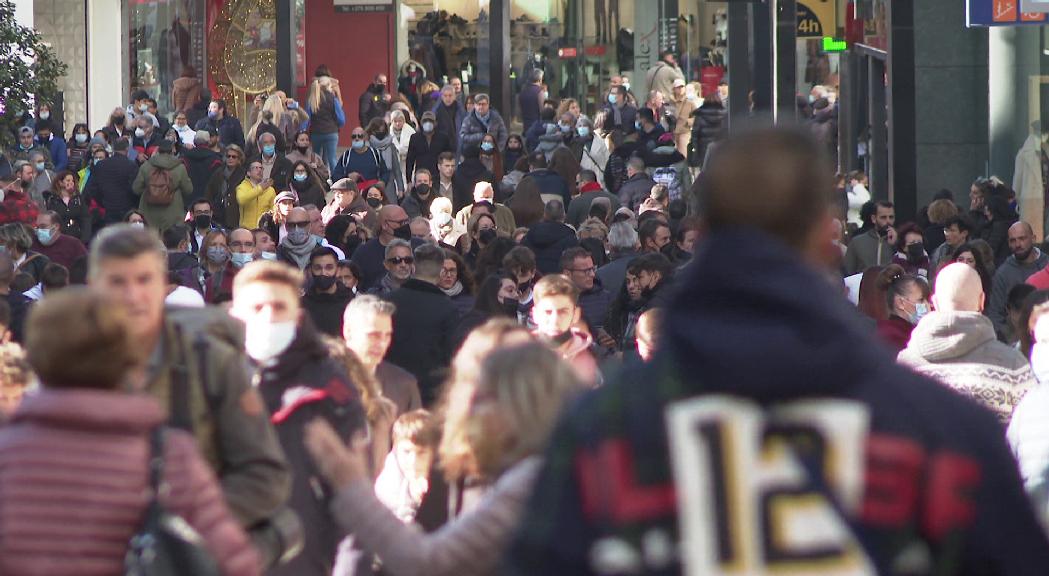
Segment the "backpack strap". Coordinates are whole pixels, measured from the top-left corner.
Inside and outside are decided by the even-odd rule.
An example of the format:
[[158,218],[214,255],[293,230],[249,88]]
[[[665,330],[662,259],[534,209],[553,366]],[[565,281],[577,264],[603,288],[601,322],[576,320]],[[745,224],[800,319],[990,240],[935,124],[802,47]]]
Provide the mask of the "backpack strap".
[[175,340],[173,348],[177,357],[171,369],[170,396],[170,426],[194,434],[194,429],[190,403],[190,398],[188,356],[182,326],[174,322],[174,332]]

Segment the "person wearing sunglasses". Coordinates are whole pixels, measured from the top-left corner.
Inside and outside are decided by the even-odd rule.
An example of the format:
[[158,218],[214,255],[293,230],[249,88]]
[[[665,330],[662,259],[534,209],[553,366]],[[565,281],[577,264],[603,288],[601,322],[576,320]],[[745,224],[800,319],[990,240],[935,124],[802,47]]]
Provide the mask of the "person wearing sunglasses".
[[352,173],[358,173],[363,181],[374,180],[387,181],[390,169],[378,151],[369,145],[369,136],[363,127],[355,127],[351,134],[351,147],[341,155],[332,172],[333,182],[346,177]]
[[411,244],[407,241],[398,238],[393,240],[390,244],[386,246],[384,265],[386,273],[378,285],[369,290],[369,294],[385,297],[402,286],[404,282],[410,278],[414,272],[414,258]]
[[319,246],[318,240],[310,235],[310,216],[306,209],[296,206],[289,211],[285,224],[287,232],[278,245],[277,252],[277,260],[285,262],[297,268],[301,271],[305,271],[310,261],[310,256],[313,249]]

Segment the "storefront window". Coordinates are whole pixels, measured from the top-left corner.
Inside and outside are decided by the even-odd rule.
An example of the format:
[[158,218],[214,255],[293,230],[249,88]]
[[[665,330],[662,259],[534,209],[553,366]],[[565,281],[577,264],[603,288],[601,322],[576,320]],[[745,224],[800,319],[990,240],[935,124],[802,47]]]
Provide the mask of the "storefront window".
[[271,91],[276,87],[276,55],[277,41],[275,0],[241,0],[236,2],[225,2],[214,21],[208,35],[208,67],[211,81],[217,96],[225,99],[233,114],[246,119],[253,96]]
[[197,79],[203,79],[205,43],[204,20],[204,0],[133,0],[128,2],[127,10],[129,26],[129,71],[131,91],[144,90],[157,100],[159,114],[169,115],[174,108],[171,96],[173,83],[188,68]]

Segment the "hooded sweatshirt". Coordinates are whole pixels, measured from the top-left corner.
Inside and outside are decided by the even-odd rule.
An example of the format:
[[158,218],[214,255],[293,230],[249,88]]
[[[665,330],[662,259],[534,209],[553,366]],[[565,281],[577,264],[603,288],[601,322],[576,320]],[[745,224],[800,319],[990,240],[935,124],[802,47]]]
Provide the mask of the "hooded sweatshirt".
[[567,249],[578,245],[578,240],[574,230],[564,223],[544,220],[533,225],[520,244],[529,248],[535,253],[537,269],[543,274],[555,274],[561,272],[560,261],[561,254]]
[[[553,438],[515,542],[510,547],[502,574],[662,574],[716,573],[720,566],[717,551],[760,550],[774,539],[766,523],[747,521],[740,513],[769,514],[763,507],[779,500],[771,483],[808,503],[805,523],[794,525],[781,552],[791,558],[791,542],[802,529],[835,560],[852,562],[857,574],[900,574],[905,562],[913,573],[1037,575],[1049,564],[1049,546],[1028,503],[998,422],[989,412],[935,382],[900,367],[864,333],[840,292],[777,240],[752,230],[714,232],[700,247],[667,314],[663,349],[652,364],[631,368],[566,411]],[[843,468],[823,469],[810,441],[851,459]],[[797,565],[767,555],[756,560],[755,573]],[[948,497],[942,508],[915,504],[932,495]]]
[[1027,360],[1018,350],[998,341],[991,321],[980,312],[947,312],[933,311],[921,319],[912,332],[909,344],[897,357],[900,363],[940,382],[984,405],[994,412],[1003,425],[1008,425],[1015,407],[1027,392],[1035,386],[1036,382]]

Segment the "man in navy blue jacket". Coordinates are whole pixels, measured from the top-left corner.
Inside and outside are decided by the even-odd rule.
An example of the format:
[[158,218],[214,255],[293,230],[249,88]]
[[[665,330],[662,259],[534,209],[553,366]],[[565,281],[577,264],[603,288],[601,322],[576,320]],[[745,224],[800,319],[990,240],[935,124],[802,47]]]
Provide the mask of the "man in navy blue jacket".
[[631,369],[569,410],[555,433],[532,498],[501,574],[739,574],[874,575],[1041,575],[1049,568],[1049,544],[1027,500],[1001,428],[989,411],[937,383],[904,369],[857,324],[838,286],[828,280],[833,253],[830,207],[832,170],[809,135],[781,130],[760,132],[728,142],[704,177],[700,198],[708,232],[667,313],[664,347],[651,364]]

